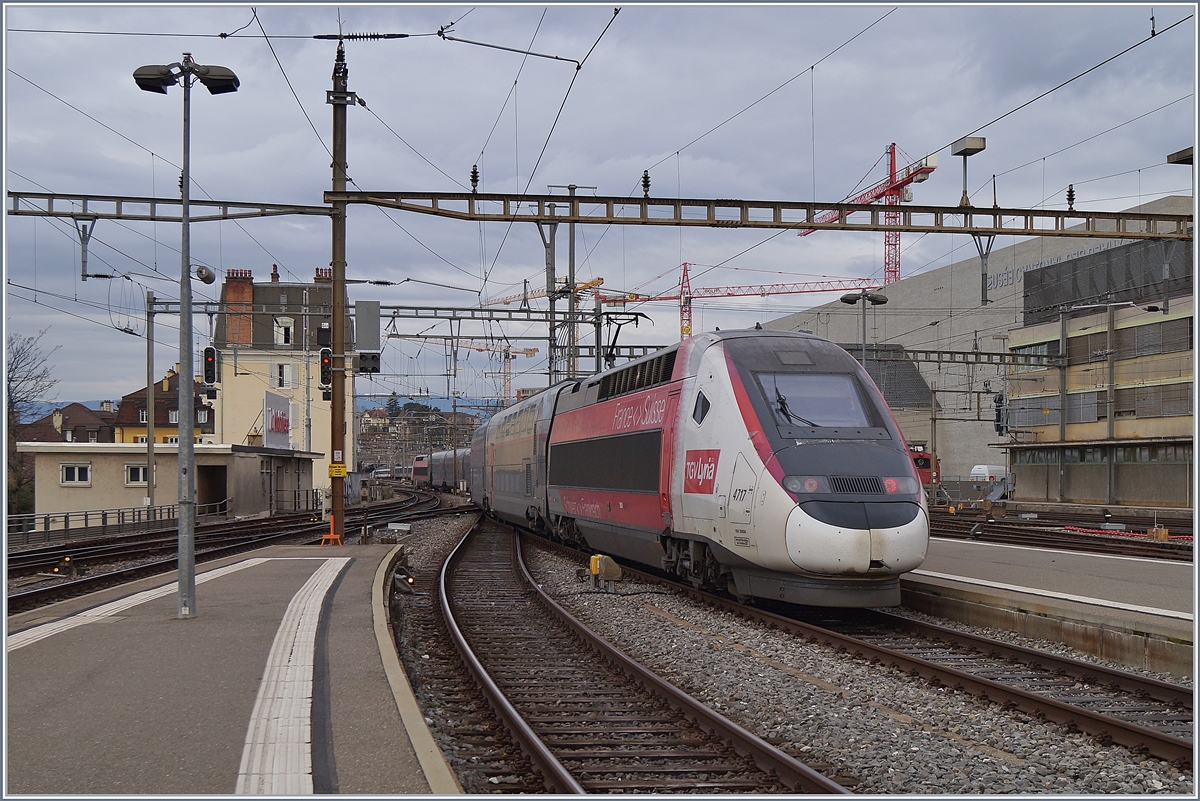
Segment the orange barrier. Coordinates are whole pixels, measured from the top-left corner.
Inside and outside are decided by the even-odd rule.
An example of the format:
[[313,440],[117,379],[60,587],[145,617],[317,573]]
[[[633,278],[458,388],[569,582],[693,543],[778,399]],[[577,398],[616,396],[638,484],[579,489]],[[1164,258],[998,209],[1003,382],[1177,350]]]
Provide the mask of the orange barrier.
[[334,530],[334,520],[331,515],[330,522],[330,532],[322,537],[321,544],[322,547],[328,544],[334,544],[342,547],[344,544],[341,536],[337,535]]

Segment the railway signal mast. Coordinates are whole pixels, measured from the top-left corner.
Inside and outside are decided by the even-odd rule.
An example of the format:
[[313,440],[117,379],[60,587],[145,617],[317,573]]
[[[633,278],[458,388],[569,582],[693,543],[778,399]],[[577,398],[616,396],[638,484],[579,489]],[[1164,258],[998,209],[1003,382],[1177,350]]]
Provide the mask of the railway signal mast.
[[[886,151],[889,162],[889,172],[885,178],[864,192],[847,202],[853,204],[869,204],[881,199],[884,204],[891,206],[912,200],[911,184],[926,181],[937,165],[937,155],[933,154],[911,164],[901,172],[897,171],[896,144],[891,142]],[[897,227],[884,230],[884,286],[900,280],[900,211],[889,209],[884,212],[884,224]],[[840,214],[836,209],[817,216],[816,222],[829,223],[838,220]],[[808,229],[800,232],[798,236],[805,236],[817,229]]]

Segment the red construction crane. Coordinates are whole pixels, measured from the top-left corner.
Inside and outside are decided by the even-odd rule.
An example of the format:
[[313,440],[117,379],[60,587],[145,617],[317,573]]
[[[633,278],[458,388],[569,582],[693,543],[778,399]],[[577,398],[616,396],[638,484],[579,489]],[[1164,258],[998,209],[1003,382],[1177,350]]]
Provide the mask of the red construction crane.
[[[925,181],[937,166],[936,153],[911,164],[898,173],[896,163],[896,143],[891,143],[885,152],[890,162],[889,174],[881,181],[847,202],[853,204],[870,204],[882,198],[883,203],[892,206],[912,199],[911,184]],[[884,286],[900,280],[900,230],[886,230],[884,234]],[[900,225],[899,211],[889,209],[884,212],[885,225]],[[839,211],[830,211],[815,217],[817,222],[828,223],[839,219]],[[809,229],[798,232],[800,236],[806,236],[818,229]]]
[[617,295],[600,295],[601,301],[606,304],[634,302],[678,300],[680,305],[680,324],[681,340],[689,337],[692,332],[691,304],[693,299],[711,297],[764,296],[778,294],[818,293],[862,289],[874,289],[880,286],[878,281],[866,278],[840,278],[806,282],[760,285],[690,288],[689,263],[685,262],[681,266],[680,292],[676,294],[664,294],[648,295],[634,292]]

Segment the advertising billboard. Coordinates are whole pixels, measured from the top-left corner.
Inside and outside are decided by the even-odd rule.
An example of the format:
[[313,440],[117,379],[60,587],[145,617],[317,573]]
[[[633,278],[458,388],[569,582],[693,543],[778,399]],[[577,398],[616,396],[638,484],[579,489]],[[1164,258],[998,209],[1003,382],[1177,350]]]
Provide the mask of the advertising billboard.
[[290,449],[291,445],[290,435],[291,425],[289,398],[269,392],[265,392],[263,415],[264,446],[270,448]]

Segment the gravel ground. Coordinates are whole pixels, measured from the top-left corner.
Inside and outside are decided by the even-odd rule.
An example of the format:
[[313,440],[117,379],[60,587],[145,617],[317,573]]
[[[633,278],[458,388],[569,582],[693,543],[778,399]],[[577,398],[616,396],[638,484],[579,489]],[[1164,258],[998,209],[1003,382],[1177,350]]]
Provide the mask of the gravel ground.
[[576,577],[577,564],[553,554],[534,552],[529,557],[542,588],[597,632],[702,701],[722,711],[729,718],[822,771],[854,779],[857,793],[953,794],[998,793],[1115,794],[1166,793],[1196,796],[1193,774],[1115,746],[1103,747],[1086,734],[1074,734],[948,688],[936,688],[891,668],[878,666],[694,603],[670,591],[633,581],[621,581],[613,593],[596,592]]

